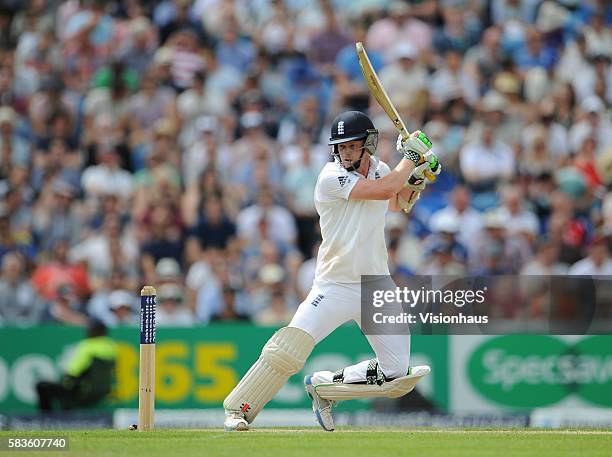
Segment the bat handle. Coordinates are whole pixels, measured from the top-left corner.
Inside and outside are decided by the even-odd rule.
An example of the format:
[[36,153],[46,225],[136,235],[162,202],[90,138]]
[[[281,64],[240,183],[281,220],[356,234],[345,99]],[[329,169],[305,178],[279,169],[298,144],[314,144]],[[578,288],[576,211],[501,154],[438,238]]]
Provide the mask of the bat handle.
[[[428,171],[424,171],[425,176],[430,182],[434,182],[436,179],[436,175],[434,174],[429,173]],[[431,171],[435,173],[439,168],[440,164],[438,160],[436,160],[436,162],[430,166]],[[408,181],[408,183],[412,185],[416,184],[419,180],[420,179],[413,175],[411,175]]]

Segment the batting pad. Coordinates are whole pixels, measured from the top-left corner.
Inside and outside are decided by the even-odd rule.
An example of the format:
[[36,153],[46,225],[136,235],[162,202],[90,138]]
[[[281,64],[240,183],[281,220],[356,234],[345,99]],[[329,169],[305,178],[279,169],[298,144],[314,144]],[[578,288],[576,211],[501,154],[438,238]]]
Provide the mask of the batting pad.
[[318,395],[324,399],[336,401],[363,398],[383,397],[392,398],[396,398],[407,394],[413,390],[417,382],[432,371],[429,366],[417,366],[412,368],[409,375],[385,382],[380,385],[374,384],[340,383],[335,383],[319,384],[314,387]]
[[224,406],[226,410],[240,411],[244,413],[246,421],[251,423],[262,409],[274,396],[286,382],[290,376],[296,373],[303,367],[306,360],[312,351],[315,343],[313,337],[301,329],[290,327],[284,327],[276,332],[265,345],[259,358],[224,401]]

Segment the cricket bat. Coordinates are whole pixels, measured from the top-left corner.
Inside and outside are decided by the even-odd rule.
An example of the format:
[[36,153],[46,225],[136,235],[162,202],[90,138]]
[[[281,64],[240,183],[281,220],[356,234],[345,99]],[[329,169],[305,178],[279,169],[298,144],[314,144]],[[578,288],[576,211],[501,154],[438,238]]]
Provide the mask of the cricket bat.
[[[356,49],[361,69],[368,86],[371,93],[385,112],[401,135],[403,140],[407,140],[410,135],[404,123],[381,83],[370,61],[362,42],[356,42]],[[426,174],[430,181],[435,181],[435,175]],[[436,163],[433,169],[435,171],[439,165]]]

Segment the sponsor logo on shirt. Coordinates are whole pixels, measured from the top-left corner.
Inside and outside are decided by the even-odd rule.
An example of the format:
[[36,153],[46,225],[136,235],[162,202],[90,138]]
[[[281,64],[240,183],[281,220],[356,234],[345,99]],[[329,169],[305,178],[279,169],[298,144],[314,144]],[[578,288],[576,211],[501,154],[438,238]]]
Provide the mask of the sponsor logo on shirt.
[[323,295],[319,294],[312,300],[311,305],[317,307],[320,302],[321,302],[324,297]]

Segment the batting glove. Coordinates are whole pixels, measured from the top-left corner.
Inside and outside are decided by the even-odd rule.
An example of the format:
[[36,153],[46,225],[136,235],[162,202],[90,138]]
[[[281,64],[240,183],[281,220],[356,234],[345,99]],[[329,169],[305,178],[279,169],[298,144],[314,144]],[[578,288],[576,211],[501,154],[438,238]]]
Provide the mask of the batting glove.
[[398,197],[398,203],[400,207],[406,214],[410,213],[415,204],[419,199],[420,197],[420,192],[412,192],[411,196],[410,197],[407,201],[403,199],[399,194]]
[[418,165],[423,157],[431,148],[432,144],[428,137],[422,132],[417,130],[411,134],[407,140],[404,140],[400,134],[396,144],[397,151],[403,155],[407,159],[412,161]]
[[442,169],[442,166],[435,154],[430,149],[423,157],[424,162],[420,165],[417,165],[406,183],[412,185],[410,186],[418,185],[427,178],[430,181],[434,181],[440,173]]
[[415,167],[411,174],[409,178],[406,182],[404,186],[416,192],[420,192],[424,190],[426,186],[425,173],[429,168],[430,165],[429,162],[424,162],[424,163]]

